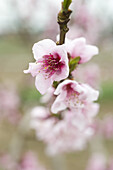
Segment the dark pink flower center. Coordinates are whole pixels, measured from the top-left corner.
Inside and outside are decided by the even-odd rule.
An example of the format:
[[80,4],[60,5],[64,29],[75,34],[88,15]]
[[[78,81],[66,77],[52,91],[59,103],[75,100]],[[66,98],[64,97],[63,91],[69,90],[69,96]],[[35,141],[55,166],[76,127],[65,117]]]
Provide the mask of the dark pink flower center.
[[79,93],[73,89],[71,85],[73,84],[71,83],[68,84],[64,86],[64,91],[65,89],[67,93],[67,97],[70,98],[74,98],[80,95],[79,94]]
[[66,85],[63,87],[63,90],[65,90],[67,94],[66,95],[66,104],[67,102],[68,106],[70,106],[73,107],[71,106],[77,107],[75,106],[79,107],[77,106],[82,106],[82,102],[79,98],[80,93],[73,88],[72,85],[74,84],[70,83]]
[[54,73],[59,74],[61,73],[62,67],[64,67],[64,63],[60,61],[61,57],[56,53],[54,55],[50,54],[51,55],[44,55],[42,60],[40,60],[37,62],[43,64],[41,66],[41,70],[39,71],[43,71],[45,74],[46,78],[50,78]]

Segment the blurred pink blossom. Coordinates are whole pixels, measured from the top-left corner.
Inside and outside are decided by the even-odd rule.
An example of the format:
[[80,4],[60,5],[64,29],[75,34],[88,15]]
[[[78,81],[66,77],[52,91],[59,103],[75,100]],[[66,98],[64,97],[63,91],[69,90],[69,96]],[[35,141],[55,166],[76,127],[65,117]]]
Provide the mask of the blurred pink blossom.
[[100,154],[96,153],[98,154],[93,154],[88,163],[88,165],[86,169],[87,170],[106,170],[106,159],[104,155],[102,154]]
[[0,89],[0,119],[6,119],[13,124],[19,123],[17,122],[19,121],[21,116],[19,112],[19,108],[20,104],[19,96],[17,94],[16,90],[13,88],[7,87],[9,88],[1,86]]
[[93,153],[91,157],[88,162],[88,164],[86,170],[113,170],[113,159],[111,155],[109,158],[108,160],[106,156],[104,155],[106,154],[99,153]]
[[106,116],[103,120],[101,124],[101,131],[105,138],[109,138],[107,139],[113,138],[113,116]]
[[84,67],[80,67],[73,71],[72,74],[75,80],[80,81],[78,82],[83,82],[88,84],[94,88],[95,88],[99,87],[100,79],[100,70],[98,65],[93,63],[88,65],[87,65]]
[[76,9],[75,14],[73,19],[73,23],[71,24],[69,33],[67,34],[68,38],[73,38],[82,37],[82,36],[86,38],[88,42],[93,43],[95,43],[99,38],[99,34],[102,29],[101,25],[100,24],[101,21],[95,16],[96,15],[91,12],[86,3],[79,4],[81,3],[81,2],[77,4],[77,2],[76,2],[74,3],[73,3]]
[[7,154],[3,153],[5,154],[0,154],[0,168],[3,168],[5,170],[17,170],[18,166],[16,162],[17,161],[14,161],[12,157],[10,156],[12,155]]
[[52,155],[55,154],[64,152],[68,152],[76,150],[79,150],[83,149],[86,145],[87,141],[89,140],[93,133],[93,128],[91,128],[92,121],[91,114],[90,117],[89,115],[90,119],[86,119],[88,118],[82,113],[82,109],[74,109],[65,111],[61,114],[54,115],[50,113],[48,109],[44,107],[35,107],[31,112],[31,128],[35,129],[36,131],[36,135],[38,139],[44,141],[47,145],[47,152]]
[[17,170],[46,170],[39,162],[36,157],[36,155],[31,152],[27,152],[23,157],[20,164],[19,165],[19,169]]

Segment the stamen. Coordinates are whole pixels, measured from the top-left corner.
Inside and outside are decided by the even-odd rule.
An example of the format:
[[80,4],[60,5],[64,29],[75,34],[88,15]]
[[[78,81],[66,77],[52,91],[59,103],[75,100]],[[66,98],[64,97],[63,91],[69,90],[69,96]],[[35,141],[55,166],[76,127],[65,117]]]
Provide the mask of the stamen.
[[44,58],[40,60],[37,62],[41,64],[41,69],[39,70],[45,72],[46,79],[47,78],[48,78],[52,76],[53,74],[57,72],[57,75],[60,71],[61,73],[61,70],[64,65],[64,63],[59,60],[61,59],[60,56],[57,54],[52,55],[51,52],[49,55],[45,55],[41,58]]

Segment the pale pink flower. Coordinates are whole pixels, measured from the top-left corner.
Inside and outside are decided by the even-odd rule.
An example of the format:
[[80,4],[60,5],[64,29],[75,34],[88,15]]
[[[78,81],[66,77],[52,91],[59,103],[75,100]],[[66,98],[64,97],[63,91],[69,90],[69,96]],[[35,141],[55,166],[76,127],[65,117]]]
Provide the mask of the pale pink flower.
[[106,170],[106,160],[104,155],[100,154],[96,153],[98,154],[93,154],[88,163],[88,165],[86,169],[87,170]]
[[80,126],[78,129],[77,126],[78,126],[77,119],[75,123],[71,124],[71,122],[67,122],[64,120],[62,120],[55,124],[51,132],[49,133],[52,133],[50,137],[51,137],[49,141],[48,142],[47,149],[47,153],[51,155],[58,154],[58,153],[71,152],[79,150],[83,150],[86,146],[86,144],[91,137],[93,133],[92,129],[89,127],[83,129],[85,130],[80,130]]
[[32,109],[31,114],[31,128],[32,128],[36,130],[36,134],[39,140],[44,140],[46,142],[49,140],[50,136],[50,132],[51,132],[53,128],[55,123],[56,123],[57,119],[56,117],[52,117],[48,109],[44,107],[38,106],[39,107],[34,107],[36,108]]
[[24,73],[31,73],[33,77],[36,76],[36,80],[35,83],[36,87],[39,91],[42,94],[46,93],[47,89],[49,89],[54,81],[59,81],[68,77],[69,72],[68,61],[67,53],[66,53],[64,45],[61,45],[57,46],[53,41],[49,39],[44,39],[46,40],[39,41],[38,43],[34,44],[33,49],[34,58],[36,59],[36,63],[30,63],[29,65],[29,69],[24,71]]
[[98,54],[98,48],[95,46],[91,45],[87,45],[86,43],[86,39],[84,38],[77,38],[73,40],[71,40],[67,39],[66,42],[66,49],[68,53],[69,53],[72,58],[80,57],[80,59],[79,64],[84,63],[89,61],[93,56]]
[[0,89],[0,118],[1,120],[5,119],[9,121],[9,122],[13,124],[17,124],[19,121],[21,117],[20,112],[19,114],[20,101],[19,97],[15,89],[10,87],[5,87],[4,85],[4,88],[1,84]]
[[84,107],[85,104],[91,102],[96,101],[98,99],[99,93],[97,90],[95,90],[88,85],[86,84],[79,84],[78,82],[71,80],[66,80],[64,81],[58,85],[58,86],[54,93],[56,95],[58,95],[51,108],[51,111],[54,113],[56,113],[67,108],[77,107],[82,108],[80,107]]
[[36,134],[37,138],[43,141],[47,144],[47,153],[51,154],[51,155],[64,152],[68,152],[76,150],[81,150],[85,147],[87,142],[91,137],[93,133],[93,128],[91,128],[91,123],[87,117],[82,113],[82,109],[75,109],[64,111],[61,115],[51,115],[51,114],[47,108],[43,107],[35,107],[31,112],[31,127],[36,130]]

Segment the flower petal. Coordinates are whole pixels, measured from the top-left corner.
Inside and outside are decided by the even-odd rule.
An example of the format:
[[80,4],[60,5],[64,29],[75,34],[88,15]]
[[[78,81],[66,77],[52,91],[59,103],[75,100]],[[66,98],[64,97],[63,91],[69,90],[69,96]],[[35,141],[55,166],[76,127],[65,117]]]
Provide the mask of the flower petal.
[[32,49],[33,50],[34,58],[37,60],[43,56],[51,53],[51,50],[56,46],[55,42],[49,39],[46,39],[42,40],[37,43],[35,43]]
[[65,85],[72,82],[72,80],[66,80],[64,81],[58,85],[57,89],[55,90],[54,94],[57,95],[62,91],[62,89],[64,86]]
[[70,54],[72,58],[73,58],[81,56],[81,51],[83,51],[85,47],[86,42],[85,38],[78,38],[69,42],[68,40],[69,43],[67,45],[67,50]]
[[53,49],[52,53],[54,55],[57,51],[57,54],[61,57],[60,62],[64,63],[63,64],[63,66],[61,67],[61,71],[59,74],[57,71],[55,75],[53,75],[52,79],[56,81],[59,81],[68,77],[69,73],[68,58],[67,53],[65,49],[65,46],[63,45],[59,46],[57,46]]
[[[67,107],[65,103],[62,99],[62,95],[59,95],[56,99],[51,108],[52,113],[57,113],[62,110],[66,109],[66,107]],[[64,96],[65,96],[65,95],[64,94]]]
[[99,51],[97,47],[95,46],[90,45],[86,45],[86,46],[82,53],[81,54],[80,58],[81,57],[79,64],[80,62],[80,64],[83,63],[88,62],[93,56],[98,54]]
[[93,101],[96,101],[98,99],[99,95],[99,91],[98,91],[94,89],[90,86],[87,84],[82,84],[82,87],[86,90],[85,94],[86,92],[86,101],[88,102],[91,101],[89,102]]
[[46,79],[42,74],[39,74],[36,76],[35,85],[37,89],[42,95],[46,93],[49,88],[52,84],[52,82],[51,78]]
[[34,77],[37,75],[40,68],[40,65],[35,63],[29,63],[29,67],[28,70],[24,70],[24,73],[28,74],[26,73],[32,73],[30,74]]

